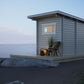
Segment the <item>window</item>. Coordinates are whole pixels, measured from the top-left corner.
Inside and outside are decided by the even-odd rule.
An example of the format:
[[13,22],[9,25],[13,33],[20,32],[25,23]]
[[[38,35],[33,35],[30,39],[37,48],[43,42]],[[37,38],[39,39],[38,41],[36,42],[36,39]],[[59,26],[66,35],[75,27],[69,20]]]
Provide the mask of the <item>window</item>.
[[42,31],[43,29],[42,33],[45,34],[55,34],[55,31],[56,23],[50,23],[48,24],[42,24]]

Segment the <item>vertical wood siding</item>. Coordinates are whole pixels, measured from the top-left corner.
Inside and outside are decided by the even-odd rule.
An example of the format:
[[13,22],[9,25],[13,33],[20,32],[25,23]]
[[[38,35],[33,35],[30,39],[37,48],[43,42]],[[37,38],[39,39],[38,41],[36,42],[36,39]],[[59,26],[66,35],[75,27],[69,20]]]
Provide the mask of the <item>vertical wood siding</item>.
[[75,20],[68,18],[64,17],[63,20],[63,56],[70,56],[75,55]]
[[84,55],[84,23],[78,21],[77,24],[77,55]]
[[[38,39],[37,42],[38,46],[37,50],[37,54],[39,54],[39,50],[42,48],[43,48],[47,49],[48,47],[48,39],[49,41],[50,37],[53,37],[54,41],[61,41],[61,17],[48,17],[50,18],[39,19],[38,21],[37,34],[38,32],[37,36],[38,34],[37,39]],[[56,23],[56,30],[55,34],[44,34],[43,36],[42,31],[42,24],[48,24],[49,23]]]

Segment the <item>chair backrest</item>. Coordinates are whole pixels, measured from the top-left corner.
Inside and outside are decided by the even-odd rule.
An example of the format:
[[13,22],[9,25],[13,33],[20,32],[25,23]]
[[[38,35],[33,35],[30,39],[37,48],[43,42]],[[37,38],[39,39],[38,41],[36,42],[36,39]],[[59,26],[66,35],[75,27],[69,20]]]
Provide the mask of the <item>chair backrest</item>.
[[53,48],[58,49],[59,48],[61,43],[59,42],[61,41],[56,41],[58,42],[54,42],[53,47]]

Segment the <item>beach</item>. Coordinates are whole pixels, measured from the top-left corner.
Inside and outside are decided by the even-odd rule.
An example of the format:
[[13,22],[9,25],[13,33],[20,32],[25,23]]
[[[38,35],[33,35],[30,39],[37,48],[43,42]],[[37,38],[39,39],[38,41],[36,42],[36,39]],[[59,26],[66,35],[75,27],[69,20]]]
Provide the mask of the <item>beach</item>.
[[75,61],[69,62],[59,63],[61,64],[57,67],[53,68],[32,68],[24,67],[10,68],[0,67],[0,84],[4,84],[9,82],[18,80],[24,82],[24,84],[75,84],[79,82],[80,80],[80,73],[83,72],[84,72],[84,60],[78,60],[80,61]]

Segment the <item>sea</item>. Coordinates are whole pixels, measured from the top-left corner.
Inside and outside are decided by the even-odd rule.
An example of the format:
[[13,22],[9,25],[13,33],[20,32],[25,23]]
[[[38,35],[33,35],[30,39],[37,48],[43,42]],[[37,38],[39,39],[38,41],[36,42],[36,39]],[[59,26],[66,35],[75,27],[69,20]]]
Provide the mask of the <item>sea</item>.
[[10,55],[13,54],[36,54],[36,44],[0,44],[0,58],[10,58]]

